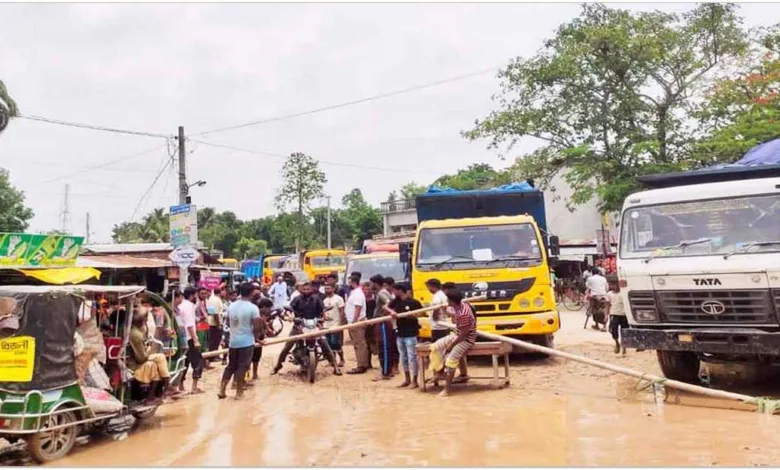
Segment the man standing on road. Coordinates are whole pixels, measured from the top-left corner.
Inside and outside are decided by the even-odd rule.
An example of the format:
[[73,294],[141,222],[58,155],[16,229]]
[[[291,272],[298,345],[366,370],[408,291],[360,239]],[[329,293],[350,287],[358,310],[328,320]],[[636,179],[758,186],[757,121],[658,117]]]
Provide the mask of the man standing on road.
[[[590,310],[592,314],[596,313],[600,308],[601,302],[606,300],[608,289],[608,282],[603,275],[603,268],[598,268],[595,273],[588,278],[586,282],[586,295],[589,299],[590,306]],[[602,311],[601,314],[593,315],[594,325],[594,329],[600,329],[599,324],[603,323],[604,325],[603,330],[606,331],[606,320]]]
[[245,377],[251,363],[255,347],[255,337],[261,326],[259,310],[257,306],[252,303],[252,296],[254,289],[251,284],[245,283],[240,286],[241,299],[231,305],[228,312],[231,334],[229,345],[229,362],[223,373],[218,399],[226,398],[226,389],[232,377],[237,386],[236,398],[242,398],[245,386]]
[[[375,330],[380,366],[380,375],[373,380],[375,381],[392,379],[394,369],[398,366],[398,350],[396,342],[396,335],[390,322],[383,322],[375,326]],[[393,299],[390,293],[385,287],[385,279],[380,275],[375,275],[370,278],[372,292],[375,297],[376,301],[373,318],[388,316],[389,314],[385,309]]]
[[[345,303],[342,297],[335,294],[335,284],[328,283],[324,285],[325,291],[325,297],[323,301],[325,322],[324,327],[326,329],[343,325],[345,314]],[[343,349],[343,331],[328,334],[326,338],[331,349],[339,358],[339,367],[344,367],[345,363]]]
[[[360,284],[360,276],[352,275],[349,282],[350,290],[349,297],[346,304],[345,311],[348,324],[352,324],[366,320],[366,299]],[[365,326],[361,326],[349,330],[350,338],[353,343],[357,363],[357,367],[349,371],[348,374],[363,374],[368,370],[369,358],[369,353],[366,341],[366,330]]]
[[[209,342],[208,347],[209,351],[214,351],[220,349],[220,345],[223,337],[222,321],[226,312],[226,307],[224,302],[226,290],[224,287],[218,287],[207,301],[207,310],[208,316],[207,321],[209,326],[208,335]],[[211,357],[208,362],[218,361],[219,357]]]
[[270,297],[273,302],[274,309],[280,309],[284,307],[288,301],[288,286],[283,280],[283,276],[278,276],[275,282],[271,287],[268,293]]
[[416,348],[420,325],[416,316],[397,318],[397,313],[404,313],[423,308],[420,302],[410,296],[410,286],[406,283],[394,284],[394,298],[386,309],[394,317],[397,327],[397,347],[404,372],[405,378],[404,382],[398,386],[401,388],[409,386],[413,388],[418,388],[418,376],[419,366]]
[[432,295],[431,305],[438,305],[442,307],[432,311],[430,315],[431,337],[432,342],[435,342],[449,334],[450,330],[443,323],[448,319],[447,310],[448,303],[446,294],[442,289],[442,285],[439,279],[433,278],[426,281],[426,286]]
[[179,292],[175,293],[174,301],[177,306],[186,333],[188,349],[185,364],[185,368],[179,388],[183,392],[186,376],[187,368],[192,366],[193,374],[193,383],[191,389],[191,394],[195,394],[204,393],[197,386],[203,372],[203,362],[201,350],[201,346],[198,339],[196,328],[197,321],[196,317],[195,304],[197,293],[195,289],[187,287],[183,294]]

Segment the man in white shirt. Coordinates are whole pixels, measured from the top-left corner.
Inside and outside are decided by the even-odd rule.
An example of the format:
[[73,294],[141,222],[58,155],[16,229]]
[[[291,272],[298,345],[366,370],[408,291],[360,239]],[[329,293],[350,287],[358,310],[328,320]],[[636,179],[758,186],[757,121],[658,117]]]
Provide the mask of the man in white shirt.
[[446,295],[442,288],[442,283],[437,279],[433,278],[426,281],[426,286],[432,295],[431,305],[441,305],[441,308],[431,311],[430,318],[432,341],[435,342],[449,334],[450,329],[442,324],[448,320],[447,310],[448,300]]
[[198,339],[196,328],[197,319],[196,318],[195,302],[197,294],[195,289],[189,287],[182,293],[177,291],[174,297],[174,304],[179,313],[179,317],[182,321],[184,329],[186,333],[188,347],[185,367],[179,387],[182,392],[184,389],[184,382],[186,379],[187,368],[191,366],[193,371],[193,381],[191,392],[193,394],[204,393],[197,386],[203,371],[203,361],[201,351],[201,346]]
[[[219,349],[223,338],[223,331],[222,327],[223,319],[226,313],[226,308],[223,299],[226,294],[226,288],[218,287],[208,299],[206,304],[208,316],[207,321],[209,326],[208,335],[208,351],[214,351]],[[220,358],[212,357],[209,362],[217,361]]]
[[[335,286],[331,284],[325,284],[323,288],[325,292],[323,300],[325,321],[324,328],[329,328],[341,326],[345,315],[345,303],[342,297],[335,294]],[[342,347],[343,343],[343,331],[331,333],[326,336],[329,345],[333,351],[340,358],[339,367],[344,367],[344,355]]]
[[609,286],[607,281],[603,274],[601,269],[600,269],[586,280],[586,295],[590,300],[590,311],[593,317],[595,329],[599,329],[599,324],[604,324],[603,329],[606,330],[606,317],[602,312],[601,303],[606,300],[606,298]]
[[274,308],[279,309],[283,308],[288,301],[288,286],[283,280],[282,276],[278,276],[275,283],[271,287],[268,293],[271,299],[274,303]]
[[[357,323],[366,320],[366,299],[360,284],[360,278],[356,276],[350,276],[350,293],[346,304],[345,311],[346,319],[349,324]],[[361,326],[349,330],[350,336],[354,346],[357,363],[357,367],[347,372],[349,374],[363,374],[368,370],[369,354],[366,338],[366,326]]]

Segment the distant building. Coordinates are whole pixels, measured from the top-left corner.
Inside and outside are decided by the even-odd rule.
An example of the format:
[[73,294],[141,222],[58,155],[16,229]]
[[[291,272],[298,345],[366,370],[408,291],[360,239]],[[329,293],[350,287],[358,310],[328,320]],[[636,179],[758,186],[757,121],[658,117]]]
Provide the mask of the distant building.
[[414,199],[407,199],[405,200],[400,200],[384,202],[381,205],[381,210],[383,217],[383,234],[387,236],[403,232],[414,231],[417,227],[417,219]]

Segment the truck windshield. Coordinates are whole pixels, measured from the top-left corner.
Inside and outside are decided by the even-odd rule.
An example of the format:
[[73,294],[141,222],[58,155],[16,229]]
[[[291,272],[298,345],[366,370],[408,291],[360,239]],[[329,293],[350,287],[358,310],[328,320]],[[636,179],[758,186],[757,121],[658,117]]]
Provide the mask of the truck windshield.
[[312,266],[316,268],[329,267],[333,267],[344,266],[345,262],[344,257],[340,256],[324,256],[320,257],[312,257]]
[[[621,258],[651,258],[690,256],[716,254],[720,255],[759,252],[780,251],[780,243],[768,243],[780,240],[780,195],[768,195],[688,202],[629,208],[624,212],[621,227]],[[698,240],[707,240],[701,243],[690,243]]]
[[463,269],[469,265],[475,267],[482,267],[503,261],[505,265],[524,265],[541,263],[541,252],[535,230],[530,223],[514,224],[471,227],[458,227],[421,230],[417,260],[417,267],[431,267],[452,263]]
[[372,276],[376,275],[380,275],[384,277],[390,277],[397,281],[403,280],[406,276],[398,255],[393,257],[369,258],[350,259],[346,271],[347,273],[360,272],[363,279],[368,279]]

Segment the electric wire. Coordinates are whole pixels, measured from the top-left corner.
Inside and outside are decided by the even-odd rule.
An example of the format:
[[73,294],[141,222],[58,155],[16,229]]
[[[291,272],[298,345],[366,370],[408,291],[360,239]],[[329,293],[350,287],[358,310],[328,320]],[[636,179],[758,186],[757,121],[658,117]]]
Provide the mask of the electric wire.
[[241,124],[223,127],[192,134],[193,137],[198,137],[210,134],[249,127],[313,114],[384,99],[391,97],[409,93],[459,81],[496,71],[499,67],[493,67],[478,71],[406,88],[383,93],[363,98],[295,113],[268,118],[261,119]]
[[21,114],[17,117],[29,120],[71,127],[87,129],[99,131],[116,133],[129,135],[149,137],[169,139],[172,138],[172,135],[146,132],[122,129],[108,127],[75,122],[67,121],[40,116],[28,115],[23,115]]
[[[398,173],[402,173],[419,174],[420,172],[433,171],[425,169],[412,169],[394,168],[370,166],[365,165],[335,162],[327,160],[317,159],[318,162],[324,165],[352,168],[375,171],[384,171]],[[288,159],[290,154],[281,154],[249,149],[219,143],[215,143],[201,140],[192,139],[188,139],[199,143],[206,146],[242,152],[281,159]]]
[[160,170],[150,185],[140,198],[130,219],[129,220],[130,223],[134,222],[136,216],[143,203],[167,168],[173,163],[173,159],[170,157]]

